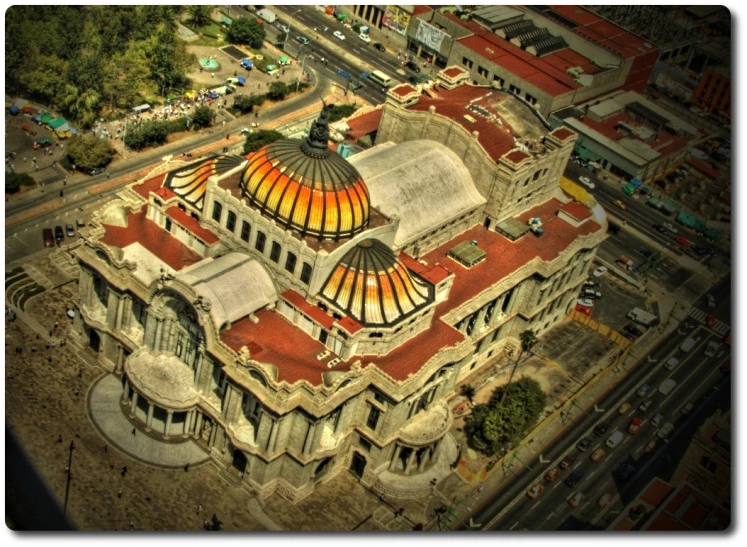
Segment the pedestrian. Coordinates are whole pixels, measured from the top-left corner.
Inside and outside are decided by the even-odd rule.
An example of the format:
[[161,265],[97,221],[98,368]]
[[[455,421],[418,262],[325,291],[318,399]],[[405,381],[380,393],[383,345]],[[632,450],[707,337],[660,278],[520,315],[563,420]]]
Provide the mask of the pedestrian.
[[124,477],[127,473],[127,466],[124,466],[121,471],[121,476]]
[[56,320],[54,324],[54,329],[56,329],[59,325],[58,320]]
[[226,121],[224,119],[222,122],[222,126],[225,126]]
[[226,136],[227,141],[230,137],[230,133],[227,133]]
[[200,504],[198,504],[197,513],[198,515],[201,514],[202,509],[202,505]]
[[[79,394],[79,390],[77,387],[74,391],[75,396],[77,397]],[[51,360],[51,357],[50,358]]]
[[137,431],[137,429],[133,427],[132,430],[132,435],[134,438],[135,434],[135,431]]
[[68,467],[67,465],[64,470],[65,474],[68,474],[70,469],[69,465]]
[[184,471],[187,472],[189,471],[189,467],[190,465],[188,462],[184,467]]
[[103,450],[106,453],[108,453],[108,446],[109,445],[105,444]]
[[27,158],[24,156],[22,159],[24,163],[26,162]]
[[63,186],[66,186],[68,179],[66,176],[63,181]]
[[107,179],[110,179],[111,177],[111,173],[109,172],[107,172]]
[[61,435],[58,435],[57,443],[59,444],[63,442]]
[[122,490],[119,490],[117,496],[119,498],[123,497],[122,496]]
[[[52,357],[50,355],[48,358],[48,362],[50,365],[52,361]],[[76,395],[77,397],[77,392]]]

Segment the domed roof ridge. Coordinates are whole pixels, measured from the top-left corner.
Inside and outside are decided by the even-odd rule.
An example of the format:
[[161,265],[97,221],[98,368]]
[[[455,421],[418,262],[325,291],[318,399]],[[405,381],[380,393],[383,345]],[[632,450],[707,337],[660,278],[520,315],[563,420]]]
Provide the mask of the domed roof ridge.
[[321,290],[322,296],[330,302],[353,317],[362,324],[368,326],[390,326],[421,309],[433,301],[433,287],[412,276],[390,248],[377,239],[369,238],[359,242],[345,253],[333,270]]

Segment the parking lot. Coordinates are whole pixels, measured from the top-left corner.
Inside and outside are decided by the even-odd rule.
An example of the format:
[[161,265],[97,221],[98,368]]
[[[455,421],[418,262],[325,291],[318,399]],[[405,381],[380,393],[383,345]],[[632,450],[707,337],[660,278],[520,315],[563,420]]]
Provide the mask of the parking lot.
[[633,308],[637,307],[646,310],[646,297],[638,292],[629,289],[621,282],[608,274],[599,278],[595,278],[595,282],[599,284],[598,289],[602,295],[601,299],[595,300],[592,317],[596,320],[618,331],[631,322],[626,316]]

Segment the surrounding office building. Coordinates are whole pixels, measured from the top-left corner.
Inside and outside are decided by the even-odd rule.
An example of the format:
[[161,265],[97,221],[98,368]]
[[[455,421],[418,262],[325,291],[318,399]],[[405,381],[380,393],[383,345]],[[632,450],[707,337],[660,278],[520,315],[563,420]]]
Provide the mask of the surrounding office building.
[[233,480],[265,497],[276,492],[297,501],[340,471],[351,471],[365,485],[388,496],[420,496],[431,491],[427,477],[445,477],[458,452],[449,431],[454,416],[446,403],[458,382],[502,352],[516,351],[519,333],[532,328],[539,336],[566,317],[608,227],[601,207],[572,201],[558,186],[577,136],[568,128],[551,129],[530,105],[508,92],[470,84],[467,71],[451,66],[439,73],[440,85],[425,95],[407,84],[390,89],[383,109],[365,115],[381,118],[373,146],[346,159],[330,150],[326,108],[305,139],[277,141],[245,157],[225,155],[186,162],[170,159],[101,208],[83,234],[85,243],[74,251],[81,269],[76,331],[81,342],[123,383],[120,409],[139,428],[168,442],[197,441]]

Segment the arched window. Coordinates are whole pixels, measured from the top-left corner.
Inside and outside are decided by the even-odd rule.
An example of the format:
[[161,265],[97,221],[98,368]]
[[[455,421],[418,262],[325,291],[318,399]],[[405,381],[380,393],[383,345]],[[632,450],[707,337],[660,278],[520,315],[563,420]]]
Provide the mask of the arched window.
[[278,263],[279,261],[280,256],[281,252],[281,245],[276,242],[272,243],[270,259],[274,262]]
[[213,208],[212,219],[217,222],[220,223],[222,215],[222,206],[219,202],[215,201],[213,205]]
[[242,221],[241,235],[240,236],[243,241],[248,242],[250,237],[251,227],[249,223],[245,221]]
[[312,273],[312,266],[309,264],[304,262],[302,269],[301,278],[300,278],[302,282],[308,284],[310,281]]
[[258,231],[257,234],[257,238],[255,244],[255,246],[256,250],[262,253],[264,252],[266,240],[266,236],[262,231]]
[[226,229],[231,232],[235,231],[236,222],[237,218],[235,213],[231,211],[229,211],[227,216],[227,220]]
[[295,272],[296,263],[297,259],[295,254],[291,252],[288,252],[285,265],[285,270],[292,274]]

